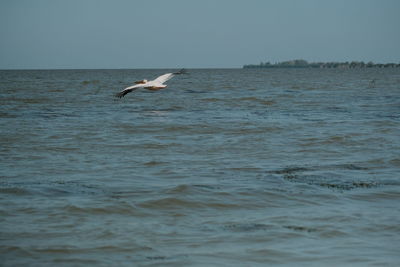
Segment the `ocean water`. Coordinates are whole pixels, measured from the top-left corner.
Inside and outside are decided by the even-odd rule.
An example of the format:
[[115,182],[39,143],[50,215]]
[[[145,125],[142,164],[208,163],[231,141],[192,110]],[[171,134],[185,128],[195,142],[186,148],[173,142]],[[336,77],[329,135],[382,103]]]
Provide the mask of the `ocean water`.
[[398,266],[400,262],[400,69],[362,69],[356,70],[320,69],[188,69],[189,74],[175,77],[169,81],[167,89],[155,92],[143,90],[132,93],[121,99],[115,98],[114,94],[134,81],[145,78],[152,79],[170,70],[64,70],[0,71],[0,265],[7,266],[289,266]]

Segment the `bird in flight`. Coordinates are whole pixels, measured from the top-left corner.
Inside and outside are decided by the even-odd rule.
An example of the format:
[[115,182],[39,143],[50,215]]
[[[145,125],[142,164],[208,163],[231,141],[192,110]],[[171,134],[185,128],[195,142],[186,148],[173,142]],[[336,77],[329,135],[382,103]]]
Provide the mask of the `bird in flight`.
[[164,83],[176,75],[185,74],[186,70],[185,69],[181,69],[180,71],[173,73],[167,73],[162,75],[151,81],[145,80],[136,81],[134,85],[128,87],[117,93],[115,96],[121,98],[125,96],[127,94],[139,88],[144,88],[150,90],[158,90],[163,89],[167,87],[166,83],[165,85]]

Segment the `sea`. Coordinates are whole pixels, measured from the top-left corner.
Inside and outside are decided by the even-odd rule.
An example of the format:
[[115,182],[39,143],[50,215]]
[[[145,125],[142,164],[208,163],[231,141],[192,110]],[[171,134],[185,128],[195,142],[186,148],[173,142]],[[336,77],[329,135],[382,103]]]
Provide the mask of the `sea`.
[[114,95],[137,80],[154,78],[175,69],[63,70],[1,70],[0,78],[0,266],[400,266],[400,69],[366,69],[188,69],[186,75],[179,75],[167,82],[168,88],[157,91],[137,90],[120,99]]

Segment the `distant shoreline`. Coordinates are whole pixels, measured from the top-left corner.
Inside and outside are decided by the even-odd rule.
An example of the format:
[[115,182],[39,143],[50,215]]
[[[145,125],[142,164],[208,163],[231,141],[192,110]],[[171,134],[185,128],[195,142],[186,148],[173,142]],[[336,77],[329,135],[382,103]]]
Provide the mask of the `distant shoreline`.
[[271,64],[270,62],[262,62],[259,64],[255,64],[243,65],[243,68],[247,69],[248,68],[339,68],[343,69],[358,68],[400,68],[400,64],[392,63],[385,63],[385,64],[369,62],[365,63],[361,61],[343,62],[312,62],[310,63],[305,60],[299,59],[297,60],[293,60],[280,62]]

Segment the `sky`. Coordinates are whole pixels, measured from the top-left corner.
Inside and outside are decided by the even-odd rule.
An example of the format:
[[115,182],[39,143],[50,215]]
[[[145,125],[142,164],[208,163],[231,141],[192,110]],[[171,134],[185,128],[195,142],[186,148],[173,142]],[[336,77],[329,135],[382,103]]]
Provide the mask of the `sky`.
[[0,69],[70,69],[179,68],[239,68],[246,64],[257,64],[261,62],[277,62],[294,59],[304,59],[310,62],[321,61],[372,61],[376,63],[400,62],[400,0],[214,0],[0,0]]

